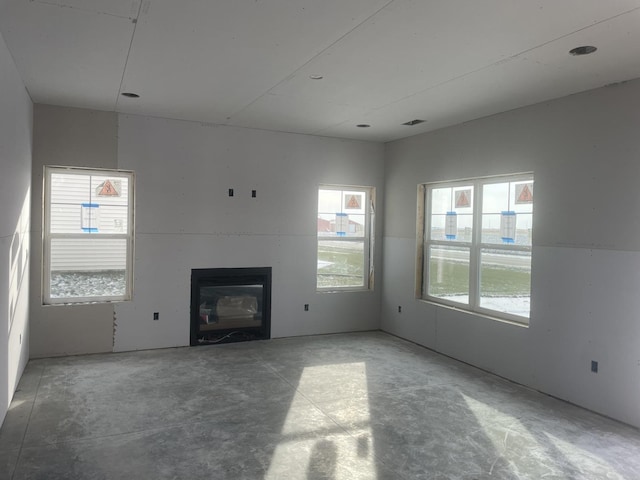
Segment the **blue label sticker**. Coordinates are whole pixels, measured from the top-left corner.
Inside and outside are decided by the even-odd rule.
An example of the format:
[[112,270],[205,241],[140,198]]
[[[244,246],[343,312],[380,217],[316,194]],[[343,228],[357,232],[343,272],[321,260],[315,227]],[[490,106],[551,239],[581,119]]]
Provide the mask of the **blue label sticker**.
[[501,211],[501,217],[500,230],[502,242],[509,244],[515,243],[516,229],[516,220],[517,216],[515,211]]
[[98,233],[99,217],[99,204],[93,203],[81,203],[81,231],[85,233]]
[[455,240],[457,236],[457,213],[454,211],[447,211],[445,219],[445,238],[448,240]]

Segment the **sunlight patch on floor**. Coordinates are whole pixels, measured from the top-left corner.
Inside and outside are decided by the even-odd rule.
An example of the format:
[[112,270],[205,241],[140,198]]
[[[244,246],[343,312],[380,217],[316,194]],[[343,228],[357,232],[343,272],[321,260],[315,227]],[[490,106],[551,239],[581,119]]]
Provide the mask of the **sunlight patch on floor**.
[[[282,439],[276,448],[265,479],[272,480],[287,478],[304,479],[377,479],[374,456],[373,439],[370,423],[366,368],[364,362],[315,366],[304,368],[294,397],[282,430]],[[358,405],[353,405],[353,397],[345,397],[349,402],[350,419],[349,424],[356,426],[346,431],[328,418],[313,401],[313,392],[338,392],[348,392],[358,393]]]
[[[611,465],[600,457],[594,455],[593,451],[586,450],[575,444],[559,438],[551,434],[545,432],[545,434],[553,444],[571,464],[577,466],[578,470],[591,478],[600,478],[610,480],[624,480],[624,477],[618,474]],[[593,449],[595,451],[602,451],[602,447],[594,444]]]
[[[511,471],[516,474],[536,474],[541,477],[564,478],[569,474],[573,475],[578,472],[586,478],[598,478],[616,480],[623,480],[608,463],[597,457],[593,453],[582,449],[569,441],[561,439],[546,432],[542,432],[551,442],[536,439],[526,426],[517,418],[465,395],[462,395],[483,431],[483,433],[493,444],[496,454],[494,465],[500,460],[506,461]],[[598,451],[597,445],[593,451]]]

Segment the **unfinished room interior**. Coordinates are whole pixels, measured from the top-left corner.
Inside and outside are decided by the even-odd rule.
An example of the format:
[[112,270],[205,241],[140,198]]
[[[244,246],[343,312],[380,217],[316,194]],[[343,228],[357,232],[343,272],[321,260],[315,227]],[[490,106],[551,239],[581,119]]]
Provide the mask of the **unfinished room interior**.
[[0,0],[0,479],[372,479],[640,479],[640,0]]

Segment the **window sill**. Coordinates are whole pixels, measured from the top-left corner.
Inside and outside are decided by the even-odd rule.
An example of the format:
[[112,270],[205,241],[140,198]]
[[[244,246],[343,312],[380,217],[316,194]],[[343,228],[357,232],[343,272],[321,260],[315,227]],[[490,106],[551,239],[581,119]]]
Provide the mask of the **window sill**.
[[433,300],[421,298],[417,298],[418,301],[423,303],[432,305],[444,309],[452,310],[458,312],[499,322],[518,327],[529,328],[529,323],[522,322],[485,313],[456,306],[441,303]]
[[331,293],[352,293],[373,292],[373,289],[367,288],[342,288],[326,287],[328,288],[316,289],[316,293],[322,294]]
[[94,305],[111,304],[124,303],[131,302],[131,299],[119,299],[115,300],[105,300],[85,301],[81,301],[53,303],[48,303],[42,302],[42,307],[54,307],[67,306],[65,307],[74,306],[81,306]]

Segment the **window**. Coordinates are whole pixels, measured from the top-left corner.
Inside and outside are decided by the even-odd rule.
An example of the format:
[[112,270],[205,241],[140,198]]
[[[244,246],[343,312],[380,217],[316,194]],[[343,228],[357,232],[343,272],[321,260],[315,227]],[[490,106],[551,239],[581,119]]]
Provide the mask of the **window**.
[[530,310],[532,225],[533,209],[533,175],[527,174],[518,176],[485,178],[466,181],[422,185],[424,214],[423,251],[419,264],[422,271],[420,289],[422,298],[528,324]]
[[317,239],[317,289],[324,290],[349,289],[354,290],[371,288],[373,279],[371,230],[374,216],[374,189],[364,187],[320,186],[318,193]]
[[132,293],[132,284],[134,180],[133,172],[114,170],[99,170],[59,167],[45,167],[44,176],[43,298],[43,303],[48,304],[75,303],[130,300]]

